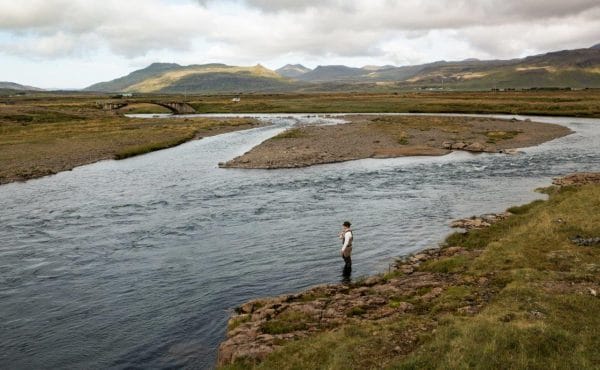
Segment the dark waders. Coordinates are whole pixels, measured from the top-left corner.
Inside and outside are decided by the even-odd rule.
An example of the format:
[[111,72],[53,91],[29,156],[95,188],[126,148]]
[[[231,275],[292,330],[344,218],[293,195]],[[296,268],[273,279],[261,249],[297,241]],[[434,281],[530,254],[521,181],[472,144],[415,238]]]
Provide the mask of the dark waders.
[[348,256],[343,256],[343,257],[345,264],[345,268],[350,268],[352,264],[351,256],[350,255]]

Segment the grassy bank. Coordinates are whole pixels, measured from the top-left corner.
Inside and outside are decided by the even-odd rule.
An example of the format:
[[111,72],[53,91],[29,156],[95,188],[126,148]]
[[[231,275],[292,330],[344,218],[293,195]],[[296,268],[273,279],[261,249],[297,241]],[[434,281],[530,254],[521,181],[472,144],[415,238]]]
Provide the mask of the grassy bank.
[[357,113],[400,112],[423,113],[492,113],[594,117],[600,117],[600,91],[589,90],[585,91],[531,91],[499,92],[418,92],[410,93],[404,92],[380,94],[358,93],[304,94],[243,94],[239,103],[231,103],[232,96],[215,96],[189,97],[190,104],[200,113],[270,112],[278,113],[331,113],[344,112]]
[[[169,95],[149,94],[137,94],[131,98],[113,99],[110,94],[100,95],[77,93],[66,94],[38,93],[15,97],[0,97],[0,110],[4,103],[32,105],[45,107],[58,106],[70,109],[81,107],[93,108],[96,102],[105,102],[111,100],[116,102],[125,101],[138,104],[123,108],[121,112],[142,113],[166,113],[166,109],[146,103],[150,101],[171,101],[188,102],[200,113],[354,113],[403,112],[426,113],[492,113],[600,117],[600,89],[572,91],[547,91],[542,90],[497,92],[485,91],[435,91],[372,93],[315,93],[247,94],[238,95],[216,94],[192,95],[173,94]],[[241,96],[241,102],[232,102],[232,97]]]
[[27,101],[1,106],[0,117],[0,184],[39,177],[71,169],[77,166],[105,159],[120,159],[178,145],[191,139],[254,126],[258,122],[247,119],[233,119],[223,120],[199,118],[170,120],[158,119],[132,119],[116,114],[99,110],[85,100],[65,99],[34,102]]
[[[579,247],[569,240],[575,235],[594,237],[600,235],[600,185],[587,185],[580,187],[548,188],[549,200],[536,202],[511,209],[514,215],[487,228],[449,236],[440,257],[419,264],[416,271],[409,276],[399,270],[383,276],[384,285],[376,286],[359,282],[349,289],[362,289],[362,294],[371,294],[392,280],[400,287],[417,274],[448,282],[433,288],[422,283],[405,294],[385,297],[386,307],[410,306],[403,314],[375,320],[368,318],[370,307],[364,306],[347,310],[353,321],[334,328],[319,328],[306,338],[281,343],[281,347],[261,362],[240,360],[225,369],[294,369],[306,368],[349,369],[385,368],[396,369],[597,369],[600,362],[600,334],[600,302],[598,297],[600,277],[600,247]],[[306,299],[335,301],[335,297],[313,297],[307,294]],[[299,327],[301,318],[295,317],[294,325]],[[459,249],[461,253],[445,253]],[[286,327],[284,322],[277,327]]]

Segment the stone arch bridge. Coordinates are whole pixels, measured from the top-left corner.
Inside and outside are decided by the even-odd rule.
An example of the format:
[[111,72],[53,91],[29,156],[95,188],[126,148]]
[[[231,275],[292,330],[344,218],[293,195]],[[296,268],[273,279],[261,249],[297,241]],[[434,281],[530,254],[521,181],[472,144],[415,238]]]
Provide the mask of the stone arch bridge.
[[186,103],[182,102],[176,102],[154,101],[119,101],[117,102],[108,102],[98,103],[102,108],[104,110],[108,110],[110,111],[119,109],[132,104],[153,104],[158,105],[164,107],[168,109],[174,114],[193,114],[197,111],[190,105]]

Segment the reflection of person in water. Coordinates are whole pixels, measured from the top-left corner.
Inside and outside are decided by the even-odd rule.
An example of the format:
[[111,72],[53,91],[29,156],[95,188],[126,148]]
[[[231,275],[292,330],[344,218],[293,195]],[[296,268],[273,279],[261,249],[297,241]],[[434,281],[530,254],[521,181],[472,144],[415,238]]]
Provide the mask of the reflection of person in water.
[[343,228],[339,235],[339,237],[342,241],[341,255],[344,260],[346,269],[351,268],[352,263],[351,258],[353,239],[353,233],[351,229],[350,230],[351,224],[348,220],[343,223]]

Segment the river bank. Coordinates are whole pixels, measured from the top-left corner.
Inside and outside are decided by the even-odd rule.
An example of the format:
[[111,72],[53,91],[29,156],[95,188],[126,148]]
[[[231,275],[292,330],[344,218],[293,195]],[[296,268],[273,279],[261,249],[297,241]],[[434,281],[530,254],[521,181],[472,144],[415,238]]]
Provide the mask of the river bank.
[[225,168],[242,168],[269,169],[305,167],[318,164],[332,163],[367,158],[389,158],[405,156],[433,156],[449,154],[453,149],[473,152],[506,153],[516,154],[515,149],[533,146],[570,134],[571,130],[563,126],[553,124],[534,122],[528,119],[521,121],[515,119],[507,120],[484,117],[419,116],[369,116],[349,115],[344,117],[350,123],[327,126],[307,126],[290,129],[262,143],[245,154],[220,165]]
[[[238,307],[228,322],[228,339],[220,345],[219,366],[226,368],[245,368],[286,369],[298,367],[357,368],[431,368],[469,363],[477,368],[591,368],[597,361],[598,336],[594,334],[599,323],[600,251],[596,242],[600,233],[600,173],[571,175],[555,180],[556,185],[543,190],[550,199],[511,208],[500,217],[484,217],[466,232],[451,234],[440,248],[428,249],[397,261],[393,270],[346,285],[318,286],[300,293],[250,301]],[[580,239],[588,240],[593,244],[577,243]]]
[[70,170],[76,167],[108,159],[122,159],[178,145],[188,141],[235,131],[257,127],[264,124],[256,120],[243,118],[191,118],[167,121],[159,119],[137,119],[87,108],[68,110],[63,108],[23,106],[13,106],[3,107],[0,116],[0,185],[17,181],[24,181]]

